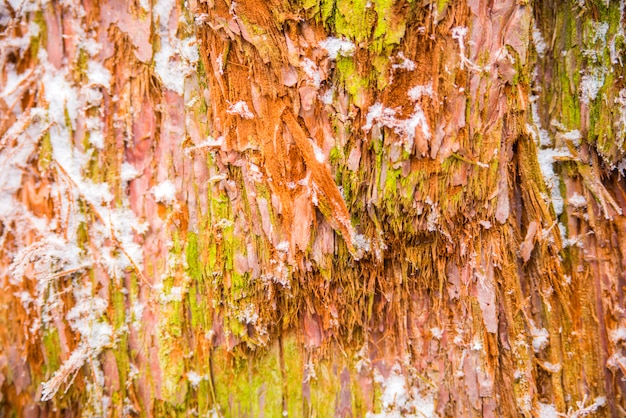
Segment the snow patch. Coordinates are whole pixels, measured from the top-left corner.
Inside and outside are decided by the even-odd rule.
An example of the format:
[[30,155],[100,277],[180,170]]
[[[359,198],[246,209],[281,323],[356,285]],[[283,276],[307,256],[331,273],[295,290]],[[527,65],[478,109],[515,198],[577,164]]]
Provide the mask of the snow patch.
[[327,105],[331,105],[333,103],[334,89],[335,88],[330,88],[325,91],[323,95],[319,96],[323,104]]
[[540,117],[538,111],[538,107],[537,102],[540,97],[533,95],[529,97],[529,99],[531,106],[531,114],[534,127],[531,125],[527,125],[527,129],[538,137],[538,145],[543,146],[549,146],[552,142],[548,131],[542,127]]

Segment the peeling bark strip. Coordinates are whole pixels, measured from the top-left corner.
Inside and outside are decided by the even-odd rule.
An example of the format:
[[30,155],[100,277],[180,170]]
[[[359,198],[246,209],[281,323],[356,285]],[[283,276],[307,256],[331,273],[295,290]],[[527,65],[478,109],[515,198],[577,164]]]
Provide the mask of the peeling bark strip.
[[490,1],[340,0],[82,1],[0,0],[0,385],[0,415],[31,416],[490,416],[626,416],[626,314],[623,288],[626,284],[626,162],[625,1]]

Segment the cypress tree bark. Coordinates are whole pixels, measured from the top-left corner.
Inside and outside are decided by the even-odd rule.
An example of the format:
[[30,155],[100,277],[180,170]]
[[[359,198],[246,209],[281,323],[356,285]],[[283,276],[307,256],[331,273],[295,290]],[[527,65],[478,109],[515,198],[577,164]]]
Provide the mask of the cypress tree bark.
[[63,1],[0,1],[0,287],[0,409],[15,416],[366,416],[619,416],[625,414],[626,330],[624,291],[626,185],[623,178],[626,101],[622,61],[625,45],[623,1],[521,1],[313,0]]

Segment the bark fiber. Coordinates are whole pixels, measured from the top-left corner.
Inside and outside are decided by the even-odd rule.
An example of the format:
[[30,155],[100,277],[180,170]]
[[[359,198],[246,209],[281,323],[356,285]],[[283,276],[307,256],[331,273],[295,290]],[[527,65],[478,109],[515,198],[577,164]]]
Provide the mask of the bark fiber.
[[0,416],[366,416],[626,416],[626,361],[626,217],[626,158],[625,1],[469,0],[131,0],[0,1]]

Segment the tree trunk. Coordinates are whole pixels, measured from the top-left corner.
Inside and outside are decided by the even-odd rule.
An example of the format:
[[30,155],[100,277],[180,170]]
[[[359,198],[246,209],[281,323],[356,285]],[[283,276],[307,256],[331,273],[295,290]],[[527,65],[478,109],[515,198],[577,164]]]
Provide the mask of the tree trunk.
[[626,278],[625,158],[626,113],[624,1],[289,0],[0,1],[0,416],[453,416],[625,416],[626,316],[624,293]]

